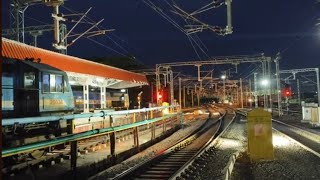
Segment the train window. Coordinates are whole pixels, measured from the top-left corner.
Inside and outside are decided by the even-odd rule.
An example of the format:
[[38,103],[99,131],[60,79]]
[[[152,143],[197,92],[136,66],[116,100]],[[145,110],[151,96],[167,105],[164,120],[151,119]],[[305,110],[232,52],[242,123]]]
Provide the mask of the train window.
[[57,92],[63,92],[64,84],[63,86],[64,80],[62,75],[58,75],[46,73],[43,73],[42,77],[43,83],[43,92],[52,92],[50,93]]
[[24,88],[35,88],[36,84],[35,83],[35,73],[33,72],[27,72],[29,73],[24,73]]
[[43,74],[43,78],[42,76],[43,84],[43,92],[50,92],[50,88],[48,87],[50,87],[49,78],[50,80],[49,75],[50,74],[44,73]]
[[56,92],[63,92],[63,79],[61,75],[56,75],[55,78],[56,82],[55,80]]
[[50,92],[56,92],[56,84],[55,86],[56,76],[54,74],[50,74]]
[[45,73],[44,73],[42,78],[43,80],[43,92],[50,92],[50,84],[49,79],[50,81],[49,74]]

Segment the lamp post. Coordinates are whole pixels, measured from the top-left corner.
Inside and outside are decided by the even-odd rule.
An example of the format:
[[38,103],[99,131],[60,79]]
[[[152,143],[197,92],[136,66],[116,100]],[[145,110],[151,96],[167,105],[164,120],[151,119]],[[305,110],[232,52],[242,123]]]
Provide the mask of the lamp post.
[[224,104],[226,94],[225,87],[225,83],[226,75],[222,75],[221,78],[223,81],[223,102]]

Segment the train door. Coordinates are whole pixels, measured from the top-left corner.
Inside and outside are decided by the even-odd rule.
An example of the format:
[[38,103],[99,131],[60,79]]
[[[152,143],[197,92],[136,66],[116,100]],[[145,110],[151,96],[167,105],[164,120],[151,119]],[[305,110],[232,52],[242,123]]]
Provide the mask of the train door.
[[36,72],[32,71],[27,71],[29,72],[24,72],[22,75],[22,86],[21,88],[17,88],[15,94],[15,102],[17,102],[16,110],[18,115],[18,116],[25,117],[30,116],[28,117],[40,115],[39,114],[39,92],[37,80]]

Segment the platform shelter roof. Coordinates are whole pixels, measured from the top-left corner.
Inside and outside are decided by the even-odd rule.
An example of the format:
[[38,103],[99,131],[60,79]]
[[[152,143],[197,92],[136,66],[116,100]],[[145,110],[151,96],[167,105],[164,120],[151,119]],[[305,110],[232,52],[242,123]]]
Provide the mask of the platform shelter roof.
[[95,77],[104,79],[110,82],[110,80],[116,83],[110,84],[109,88],[127,88],[131,87],[145,85],[149,85],[145,75],[140,74],[110,66],[94,62],[80,58],[68,55],[62,54],[48,50],[24,44],[10,39],[2,38],[2,57],[11,58],[13,59],[24,60],[27,58],[33,58],[36,60],[40,59],[42,63],[47,64],[54,67],[73,75],[77,74],[83,77],[87,75],[89,76],[91,80]]

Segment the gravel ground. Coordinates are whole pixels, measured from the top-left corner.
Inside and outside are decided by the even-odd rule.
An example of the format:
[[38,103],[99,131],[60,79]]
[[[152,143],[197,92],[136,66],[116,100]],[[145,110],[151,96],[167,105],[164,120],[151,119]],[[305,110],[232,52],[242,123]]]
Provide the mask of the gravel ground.
[[319,134],[320,136],[320,128],[315,128],[310,125],[312,124],[307,123],[303,123],[301,122],[302,118],[302,115],[298,114],[290,114],[288,115],[284,115],[280,117],[279,117],[275,115],[272,117],[275,119],[283,122],[289,124],[302,128],[313,133]]
[[215,147],[215,148],[211,153],[206,162],[204,162],[205,166],[195,179],[222,179],[223,172],[222,171],[226,166],[232,154],[238,151],[243,151],[244,147],[246,144],[246,140],[244,132],[245,124],[236,119],[234,123],[231,124],[229,128],[220,138],[220,139]]
[[274,153],[275,159],[272,161],[266,161],[251,163],[250,162],[247,152],[243,153],[237,160],[231,179],[296,179],[319,179],[320,173],[320,159],[309,152],[300,147],[299,145],[283,136],[282,134],[276,131],[273,131],[273,139]]
[[99,174],[95,177],[91,179],[104,179],[113,177],[118,174],[126,170],[140,162],[146,159],[150,158],[154,156],[161,150],[168,148],[173,145],[179,140],[184,137],[190,134],[199,127],[205,122],[205,118],[195,121],[189,121],[189,123],[185,125],[184,129],[181,129],[169,137],[158,143],[152,146],[138,154],[137,154],[117,165],[107,169]]

